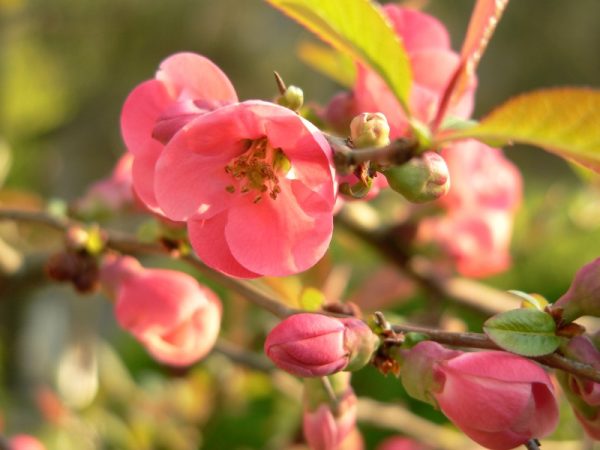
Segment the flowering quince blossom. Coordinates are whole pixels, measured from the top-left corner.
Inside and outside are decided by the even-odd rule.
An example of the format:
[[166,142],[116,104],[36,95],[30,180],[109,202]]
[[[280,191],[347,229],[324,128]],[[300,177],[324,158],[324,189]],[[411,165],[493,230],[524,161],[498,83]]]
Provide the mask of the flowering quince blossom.
[[121,115],[121,130],[127,149],[134,157],[132,171],[134,188],[141,201],[152,211],[160,214],[154,191],[154,170],[157,160],[164,148],[165,143],[185,124],[199,115],[224,105],[237,102],[238,98],[234,88],[228,78],[218,67],[205,57],[192,53],[178,53],[169,57],[162,62],[154,78],[138,85],[127,97]]
[[250,278],[264,275],[283,276],[300,272],[314,265],[327,250],[332,234],[336,184],[334,180],[331,149],[324,137],[314,126],[289,109],[270,103],[256,100],[225,106],[190,121],[171,139],[162,152],[156,165],[155,182],[156,199],[167,218],[176,221],[187,221],[190,242],[199,257],[209,266],[231,276]]
[[478,443],[493,450],[507,450],[523,444],[530,439],[543,437],[552,432],[558,423],[559,415],[553,386],[548,376],[541,367],[522,357],[501,351],[487,351],[468,353],[446,349],[436,342],[426,341],[418,344],[405,355],[401,374],[403,383],[409,393],[419,399],[437,405],[448,418],[469,437]]
[[338,319],[319,314],[305,313],[292,315],[278,324],[268,335],[264,345],[265,353],[278,367],[292,374],[302,377],[313,377],[329,375],[344,370],[356,370],[363,367],[369,360],[378,342],[377,338],[365,323],[357,319],[351,318]]
[[[443,24],[433,17],[419,11],[388,3],[382,8],[389,21],[400,38],[409,57],[413,79],[413,85],[409,100],[409,108],[414,118],[425,124],[433,120],[444,92],[459,63],[459,55],[451,49],[449,35]],[[382,79],[374,72],[359,65],[356,83],[354,87],[354,98],[356,102],[356,108],[360,111],[380,112],[385,115],[390,125],[390,135],[392,139],[405,136],[409,128],[408,120],[398,101]],[[460,100],[447,112],[455,117],[468,118],[472,112],[474,92],[476,84],[474,79]]]
[[304,398],[303,431],[306,440],[311,450],[337,450],[341,448],[357,450],[362,448],[362,440],[360,435],[352,436],[356,429],[357,398],[350,384],[350,373],[340,373],[328,378],[338,401],[337,409],[333,412],[328,395],[324,391],[321,379],[304,379]]
[[515,211],[521,203],[522,191],[522,178],[516,166],[505,158],[501,151],[474,140],[466,140],[450,145],[441,152],[448,166],[452,182],[448,194],[439,200],[439,205],[446,210],[446,214],[421,221],[418,239],[427,242],[431,241],[439,243],[454,261],[458,272],[467,276],[478,277],[487,276],[507,269],[510,263],[509,247]]
[[45,450],[44,445],[40,441],[33,437],[28,435],[22,434],[14,435],[9,441],[9,450]]
[[132,256],[117,257],[110,255],[105,258],[101,270],[101,281],[108,292],[116,298],[115,313],[118,323],[137,338],[154,358],[169,365],[182,366],[191,364],[206,356],[213,347],[219,333],[222,307],[218,297],[209,289],[198,284],[193,277],[178,271],[158,269],[145,269]]
[[134,158],[132,154],[126,153],[120,157],[111,174],[108,178],[100,180],[92,185],[84,196],[77,203],[77,209],[83,211],[93,211],[99,209],[106,209],[112,211],[116,211],[124,208],[132,204],[134,200],[132,188],[132,167]]

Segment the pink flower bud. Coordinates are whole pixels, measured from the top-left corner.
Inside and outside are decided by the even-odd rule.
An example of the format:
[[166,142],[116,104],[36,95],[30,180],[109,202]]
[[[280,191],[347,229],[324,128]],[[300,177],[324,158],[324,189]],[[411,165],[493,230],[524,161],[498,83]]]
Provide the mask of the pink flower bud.
[[44,445],[35,438],[31,436],[23,434],[19,434],[12,437],[9,441],[9,450],[45,450]]
[[540,438],[551,433],[558,423],[558,408],[552,383],[542,368],[526,359],[510,353],[495,351],[487,351],[468,353],[447,350],[437,343],[426,341],[417,345],[407,353],[401,372],[403,382],[410,380],[407,390],[411,391],[413,383],[420,377],[423,381],[423,388],[428,397],[432,397],[445,415],[468,436],[478,443],[493,450],[507,450],[523,444],[533,438]]
[[[578,377],[566,372],[561,371],[557,371],[557,378],[561,385],[574,411],[575,415],[589,436],[596,440],[600,440],[600,384],[584,378]],[[590,365],[597,369],[600,369],[600,353],[587,336],[578,336],[573,338],[562,348],[566,356],[570,358]]]
[[390,188],[401,194],[408,200],[415,203],[423,203],[432,201],[442,197],[447,193],[450,188],[450,176],[444,159],[438,154],[434,152],[426,152],[419,156],[412,158],[404,164],[390,168],[383,172],[389,184]]
[[353,95],[351,92],[339,92],[332,97],[325,110],[324,115],[324,119],[332,129],[342,135],[346,135],[348,134],[351,121],[359,112]]
[[552,309],[562,308],[562,319],[566,322],[570,322],[583,315],[600,316],[600,257],[582,267],[576,274],[567,292],[554,303]]
[[[355,428],[356,420],[357,399],[349,383],[349,377],[344,377],[341,384],[345,387],[339,386],[334,391],[338,401],[336,405],[330,404],[320,379],[305,379],[305,395],[303,425],[304,436],[311,450],[337,450],[340,445]],[[314,402],[314,398],[323,398],[321,402]],[[337,374],[338,377],[347,374]]]
[[115,294],[116,299],[115,312],[117,320],[121,326],[135,336],[158,361],[175,366],[183,366],[191,364],[202,358],[212,349],[219,332],[222,308],[218,297],[209,289],[198,284],[194,278],[178,271],[157,269],[144,269],[134,258],[127,257],[107,258],[101,270],[101,278]]
[[278,324],[268,335],[264,346],[267,356],[280,368],[292,374],[302,377],[312,377],[328,375],[344,370],[358,370],[367,364],[378,343],[378,339],[364,322],[354,318],[340,319],[318,314],[302,313],[290,316]]

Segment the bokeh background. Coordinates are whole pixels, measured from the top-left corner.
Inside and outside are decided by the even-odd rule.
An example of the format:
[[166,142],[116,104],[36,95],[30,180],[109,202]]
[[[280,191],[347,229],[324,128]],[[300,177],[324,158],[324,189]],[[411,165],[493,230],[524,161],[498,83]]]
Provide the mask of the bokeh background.
[[[119,132],[119,112],[126,95],[138,82],[152,77],[160,61],[176,51],[193,51],[209,57],[227,73],[242,99],[274,97],[273,69],[278,71],[287,82],[301,86],[308,100],[325,104],[340,87],[304,65],[295,54],[298,43],[313,37],[260,0],[0,0],[0,205],[38,205],[54,199],[76,200],[93,181],[107,175],[124,149]],[[238,449],[281,448],[299,435],[297,403],[278,394],[264,374],[238,369],[219,354],[199,367],[184,373],[170,371],[153,363],[133,340],[116,328],[109,304],[98,295],[81,300],[69,287],[50,285],[40,272],[44,252],[58,248],[60,239],[48,232],[16,229],[12,224],[0,224],[0,234],[12,246],[2,249],[0,281],[0,425],[7,434],[27,430],[43,437],[50,449]],[[520,146],[506,150],[524,173],[526,199],[517,220],[512,270],[487,281],[499,288],[541,293],[553,301],[565,291],[576,268],[600,254],[600,191],[593,183],[585,182],[563,161],[537,149]],[[512,95],[539,87],[566,85],[600,86],[600,1],[528,0],[511,2],[481,63],[475,117],[479,117]],[[230,340],[260,349],[261,338],[274,322],[233,297],[225,320]],[[427,406],[409,402],[397,382],[368,370],[354,378],[357,392],[383,400],[406,401],[417,412],[441,423],[445,420]],[[448,26],[455,50],[460,47],[473,0],[419,2]],[[391,432],[371,425],[362,425],[369,449]],[[566,419],[557,436],[578,440],[578,428]],[[418,293],[398,306],[397,313],[420,308]],[[461,311],[461,318],[475,330],[485,317]],[[363,270],[379,263],[376,255],[366,254]],[[337,253],[344,254],[344,242],[337,242]],[[164,261],[149,260],[148,264],[165,265]],[[98,334],[111,345],[97,343]]]

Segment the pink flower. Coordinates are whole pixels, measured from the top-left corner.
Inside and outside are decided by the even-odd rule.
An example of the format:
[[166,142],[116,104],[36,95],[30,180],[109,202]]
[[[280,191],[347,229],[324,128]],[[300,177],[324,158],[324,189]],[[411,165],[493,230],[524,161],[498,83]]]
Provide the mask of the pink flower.
[[198,117],[186,125],[171,139],[158,160],[156,171],[155,190],[158,203],[168,218],[177,221],[186,221],[192,246],[198,255],[207,265],[228,275],[249,278],[264,275],[283,276],[303,271],[315,264],[327,250],[332,234],[336,184],[334,180],[330,147],[321,133],[312,125],[290,110],[274,104],[260,101],[250,101],[223,107]]
[[183,366],[191,364],[204,357],[213,347],[219,333],[222,307],[218,297],[209,289],[199,284],[193,277],[178,271],[157,269],[144,269],[134,258],[126,256],[121,257],[107,256],[101,270],[101,279],[104,285],[116,298],[115,313],[118,323],[137,338],[154,358],[164,363],[176,366]]
[[[413,116],[424,124],[433,120],[443,93],[459,63],[459,55],[451,50],[449,36],[443,24],[433,17],[419,11],[388,4],[382,8],[397,34],[401,39],[410,59],[413,78],[413,85],[409,101],[409,107]],[[397,138],[406,135],[408,130],[408,120],[399,103],[385,83],[376,73],[359,66],[354,93],[358,111],[382,112],[388,120],[391,130],[391,138]],[[449,115],[466,118],[472,113],[475,80],[459,102],[450,109]]]
[[446,161],[452,182],[448,194],[440,199],[439,204],[446,210],[446,214],[430,218],[421,222],[418,233],[418,239],[425,242],[437,242],[454,263],[458,272],[464,276],[481,277],[488,276],[506,270],[510,265],[510,256],[509,249],[515,212],[521,202],[522,192],[522,178],[517,168],[499,151],[473,139],[455,143],[442,150],[441,154]]
[[596,316],[600,316],[600,257],[585,265],[578,270],[567,292],[560,297],[552,306],[553,309],[560,310],[560,316],[563,321],[570,322],[584,315]]
[[523,444],[530,439],[544,437],[553,431],[558,422],[559,414],[553,386],[549,378],[542,368],[526,359],[506,352],[490,351],[467,353],[444,349],[440,344],[425,340],[407,353],[402,369],[402,379],[407,391],[418,398],[437,404],[444,414],[469,437],[478,443],[493,450],[506,450]]
[[134,158],[132,154],[128,153],[121,156],[116,164],[110,177],[99,181],[93,184],[89,189],[83,198],[81,198],[77,204],[77,209],[84,212],[102,210],[116,211],[133,204],[132,177],[132,167]]
[[[338,374],[334,377],[329,377],[333,391],[338,401],[337,408],[333,408],[323,387],[321,379],[306,379],[304,383],[304,401],[303,430],[306,441],[311,450],[338,450],[356,428],[357,399],[351,387],[349,374]],[[361,448],[362,439],[358,436],[348,443],[349,447],[344,446],[344,448]]]
[[166,143],[182,126],[199,115],[223,105],[233,103],[238,101],[235,91],[226,75],[207,58],[193,53],[177,53],[164,60],[161,64],[154,78],[138,85],[127,97],[121,115],[121,127],[123,138],[128,149],[134,156],[133,169],[133,183],[135,191],[143,203],[151,210],[160,213],[155,197],[153,181],[155,164]]
[[266,355],[280,368],[292,374],[302,377],[314,377],[328,375],[344,370],[356,370],[362,367],[369,361],[377,343],[377,338],[365,323],[355,318],[339,319],[319,314],[303,313],[290,316],[278,324],[268,335],[264,347]]
[[9,450],[46,450],[43,444],[35,438],[31,436],[23,434],[19,434],[12,437],[9,441]]

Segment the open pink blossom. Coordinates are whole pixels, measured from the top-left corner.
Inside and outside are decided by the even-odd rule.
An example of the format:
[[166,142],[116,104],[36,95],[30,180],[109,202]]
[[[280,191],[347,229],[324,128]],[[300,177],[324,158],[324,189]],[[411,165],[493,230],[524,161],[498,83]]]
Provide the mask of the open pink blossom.
[[[419,11],[392,4],[383,6],[384,12],[402,42],[410,60],[413,78],[413,84],[409,101],[409,108],[413,117],[425,124],[433,120],[443,94],[459,63],[459,55],[451,50],[449,36],[443,24],[433,17]],[[358,111],[381,112],[386,116],[390,125],[392,139],[406,135],[409,126],[407,117],[398,101],[382,79],[374,72],[359,65],[357,79],[354,89],[354,97]],[[475,79],[461,98],[449,111],[450,115],[466,118],[472,113]]]
[[214,64],[205,57],[192,53],[177,53],[164,60],[156,73],[155,78],[141,83],[127,97],[121,115],[121,131],[128,150],[134,155],[133,170],[133,183],[135,191],[143,203],[151,210],[161,213],[155,198],[153,180],[154,168],[166,142],[185,124],[199,115],[223,105],[237,102],[237,95],[227,76]]
[[13,436],[9,441],[9,450],[45,450],[44,445],[40,441],[33,437],[29,435],[22,434],[18,434]]
[[200,116],[187,124],[171,139],[160,156],[156,167],[155,190],[158,203],[166,216],[175,221],[186,221],[192,246],[200,258],[210,267],[232,276],[249,278],[263,275],[282,276],[300,272],[314,265],[327,250],[332,232],[336,185],[334,181],[331,150],[323,135],[311,124],[290,110],[274,104],[260,101],[249,101],[223,107]]
[[137,338],[154,358],[164,363],[176,366],[183,366],[191,364],[206,356],[213,347],[219,333],[222,307],[218,297],[209,289],[201,285],[191,276],[178,271],[158,269],[144,269],[133,257],[121,257],[107,256],[101,270],[101,281],[116,298],[115,313],[118,323]]
[[407,353],[402,368],[402,378],[407,391],[423,400],[437,404],[444,414],[469,437],[478,443],[493,450],[507,450],[523,444],[533,438],[541,438],[551,433],[558,423],[559,415],[553,385],[549,377],[541,367],[522,357],[501,351],[487,351],[468,353],[445,349],[435,342],[426,341],[418,344]]
[[268,335],[264,346],[266,355],[280,368],[288,372],[301,377],[311,377],[328,375],[344,370],[355,370],[364,366],[369,360],[377,345],[377,338],[365,323],[355,318],[338,319],[319,314],[303,313],[290,316],[278,324]]

